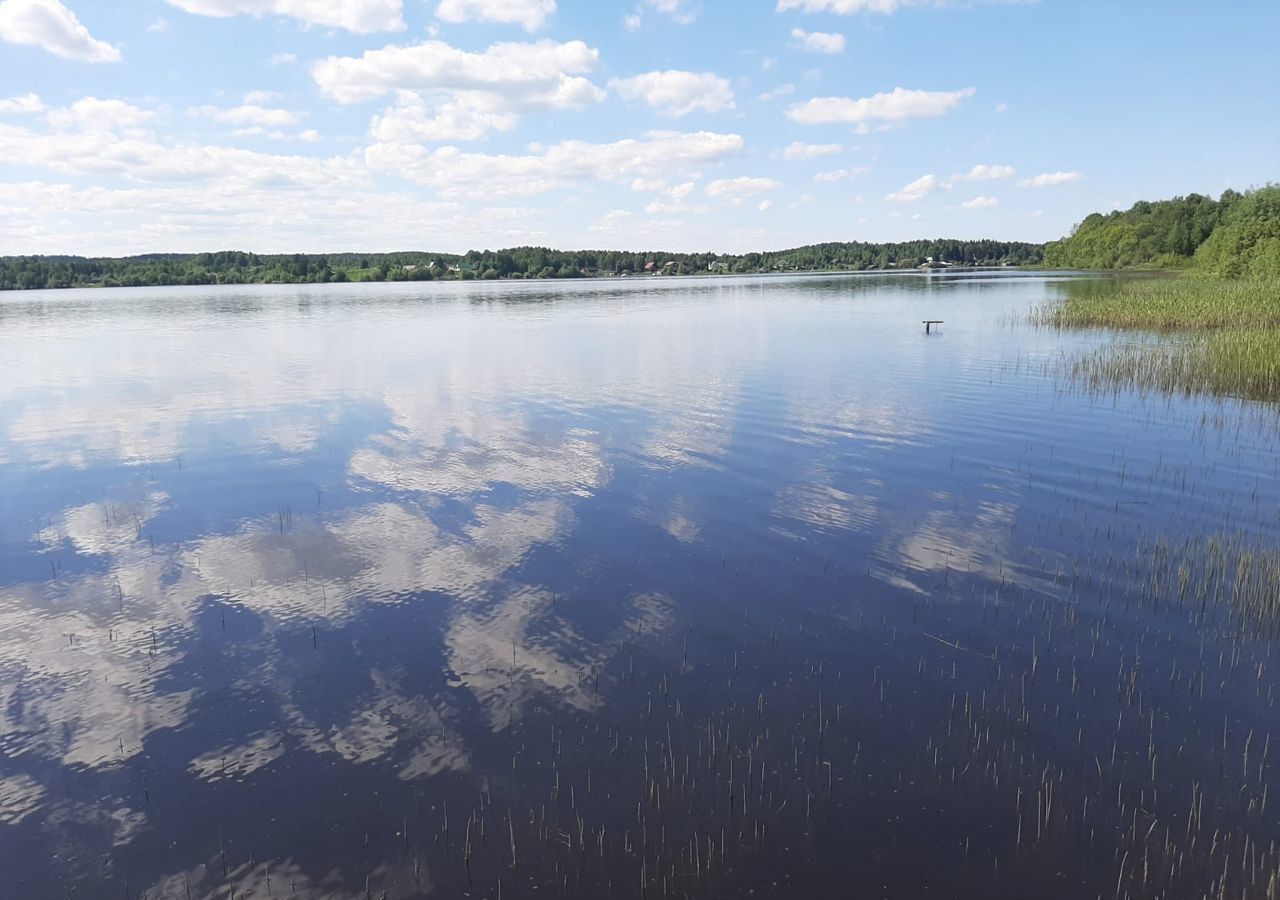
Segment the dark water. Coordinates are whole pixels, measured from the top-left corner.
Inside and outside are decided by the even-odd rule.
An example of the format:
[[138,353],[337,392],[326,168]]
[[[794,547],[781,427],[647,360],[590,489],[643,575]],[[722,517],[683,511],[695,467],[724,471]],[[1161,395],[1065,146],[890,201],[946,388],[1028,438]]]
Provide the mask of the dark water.
[[[738,897],[1276,897],[1280,798],[1269,796],[1276,687],[1277,420],[1269,408],[1210,399],[1091,395],[1054,379],[1053,360],[1110,338],[1031,329],[1017,315],[1070,289],[1070,279],[999,273],[501,285],[213,288],[3,295],[0,308],[0,895],[19,898]],[[945,319],[941,333],[925,337],[921,319]]]

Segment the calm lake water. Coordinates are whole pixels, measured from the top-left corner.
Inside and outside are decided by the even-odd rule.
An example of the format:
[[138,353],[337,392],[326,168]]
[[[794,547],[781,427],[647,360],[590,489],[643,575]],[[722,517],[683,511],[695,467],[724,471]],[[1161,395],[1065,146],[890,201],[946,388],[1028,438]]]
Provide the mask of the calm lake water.
[[[1213,399],[1091,394],[1055,376],[1055,361],[1112,338],[1020,326],[1019,315],[1072,289],[1072,278],[1004,272],[518,284],[354,285],[43,292],[0,297],[0,895],[27,898],[784,897],[807,898],[1276,898],[1280,797],[1268,795],[1280,725],[1276,702],[1277,415],[1267,407]],[[921,319],[946,320],[926,337]]]

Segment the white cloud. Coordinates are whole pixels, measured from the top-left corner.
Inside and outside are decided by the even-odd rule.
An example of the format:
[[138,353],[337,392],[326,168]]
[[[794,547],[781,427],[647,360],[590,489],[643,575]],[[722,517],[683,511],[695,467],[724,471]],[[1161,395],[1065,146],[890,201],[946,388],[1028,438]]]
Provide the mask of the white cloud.
[[393,46],[367,51],[360,57],[329,57],[317,63],[311,71],[321,92],[344,104],[363,102],[396,91],[484,91],[504,98],[510,108],[579,108],[602,100],[605,93],[581,75],[594,70],[599,64],[599,52],[580,41],[567,42],[497,43],[480,52],[469,52],[435,40],[408,46]]
[[628,32],[634,32],[639,30],[642,25],[642,17],[637,13],[633,13],[625,16],[623,21],[624,27]]
[[279,92],[266,90],[254,90],[246,93],[242,99],[245,104],[263,105],[281,99],[282,95]]
[[550,109],[578,109],[605,99],[605,92],[582,75],[598,67],[599,53],[582,42],[497,43],[480,52],[463,51],[437,40],[420,44],[367,51],[360,57],[330,57],[316,64],[311,71],[322,92],[347,105],[392,93],[397,103],[372,120],[371,131],[378,142],[429,142],[477,140],[491,131],[510,131],[518,125],[520,113]]
[[213,17],[229,17],[239,15],[275,15],[293,18],[310,25],[341,28],[354,33],[362,34],[405,30],[402,0],[166,0],[169,4],[192,14]]
[[[940,7],[958,4],[959,0],[778,0],[775,11],[782,12],[797,10],[807,13],[831,13],[839,15],[851,15],[866,12],[890,15],[905,7]],[[1037,2],[1037,0],[967,0],[971,2],[1014,3]]]
[[945,187],[944,183],[939,180],[935,175],[929,174],[921,177],[905,186],[898,191],[887,195],[886,200],[897,203],[903,203],[916,202],[928,194]]
[[844,51],[847,41],[842,33],[808,32],[798,27],[791,30],[792,46],[807,52],[827,54],[838,54]]
[[101,132],[138,126],[155,118],[156,112],[143,109],[118,99],[103,100],[93,97],[85,97],[66,107],[51,109],[45,116],[46,122],[55,128],[64,130],[71,129]]
[[304,115],[286,109],[266,107],[251,103],[246,103],[236,107],[223,109],[211,106],[196,107],[190,110],[191,115],[209,119],[221,123],[244,127],[279,128],[294,125],[301,121]]
[[23,95],[4,99],[0,99],[0,114],[34,114],[44,111],[45,106],[42,100],[34,92]]
[[985,209],[992,208],[998,205],[998,199],[990,196],[978,196],[962,203],[961,207],[967,209]]
[[682,201],[692,194],[696,188],[696,183],[691,181],[682,183],[670,189],[669,194],[672,198],[678,202]]
[[270,57],[268,61],[270,65],[275,66],[291,64],[297,61],[297,54],[290,52],[281,52]]
[[768,102],[782,97],[792,95],[795,91],[795,85],[790,83],[785,83],[775,88],[759,95],[755,98],[761,102]]
[[58,0],[0,0],[0,40],[8,43],[38,46],[60,57],[90,63],[117,62],[122,58],[119,50],[110,44],[94,38],[77,17]]
[[443,147],[433,150],[411,143],[376,143],[365,150],[365,159],[374,170],[398,174],[436,190],[446,197],[485,198],[533,195],[591,179],[629,184],[638,178],[658,178],[741,154],[745,143],[740,135],[708,132],[653,132],[640,139],[628,139],[606,144],[566,141],[522,156],[465,153],[455,147]]
[[786,114],[791,121],[801,124],[852,124],[863,126],[872,121],[878,121],[893,125],[910,119],[940,116],[953,109],[965,99],[974,95],[975,89],[971,87],[949,92],[933,92],[918,90],[909,90],[898,87],[891,92],[858,99],[835,97],[816,98],[790,106]]
[[665,116],[680,117],[696,111],[714,112],[734,108],[735,104],[733,90],[727,80],[710,72],[699,73],[670,70],[652,72],[610,81],[609,86],[625,99],[642,100]]
[[436,13],[441,20],[453,23],[472,21],[483,21],[504,24],[515,24],[532,33],[540,29],[555,12],[557,7],[556,0],[440,0]]
[[148,33],[162,33],[168,31],[172,24],[166,19],[162,17],[158,17],[144,29]]
[[1016,186],[1026,188],[1040,188],[1071,183],[1083,179],[1083,174],[1075,171],[1046,173],[1018,181]]
[[[704,214],[710,211],[711,207],[705,204],[688,204],[688,199],[695,191],[697,187],[696,181],[687,181],[669,188],[661,187],[660,192],[665,199],[652,201],[646,205],[645,211],[650,214],[676,214],[687,213]],[[633,189],[637,186],[633,183]]]
[[835,170],[820,172],[815,175],[813,180],[818,183],[831,183],[856,177],[870,171],[870,167],[856,167],[854,168],[844,168]]
[[224,194],[216,190],[198,194],[187,201],[203,216],[224,217],[239,209],[252,207],[248,194],[254,191],[282,192],[302,188],[356,188],[368,182],[368,175],[356,161],[340,157],[324,159],[299,156],[266,154],[239,148],[164,141],[133,130],[156,115],[120,100],[83,99],[67,107],[52,110],[44,117],[53,130],[45,131],[0,125],[0,158],[22,159],[26,164],[69,175],[118,176],[134,182],[171,186],[180,184],[222,187]]
[[383,143],[470,141],[478,140],[491,131],[509,132],[519,123],[519,116],[512,112],[503,110],[493,102],[491,96],[483,93],[470,93],[459,95],[460,99],[446,101],[432,108],[419,96],[410,92],[405,92],[396,106],[390,107],[373,119],[370,130],[375,139]]
[[844,15],[850,15],[858,12],[867,11],[889,14],[896,11],[900,4],[900,0],[777,0],[776,11],[781,12],[797,9],[808,13],[827,12]]
[[732,204],[738,204],[749,198],[781,187],[780,183],[772,179],[757,177],[739,177],[730,179],[722,179],[713,181],[706,186],[704,193],[711,198]]
[[839,144],[809,144],[801,142],[793,142],[784,149],[781,154],[783,158],[789,161],[807,160],[829,155],[834,155],[844,152],[844,147]]
[[974,166],[968,173],[952,175],[948,180],[950,183],[987,181],[1007,179],[1013,177],[1017,171],[1011,166],[1005,165],[990,165],[980,164]]
[[614,209],[604,214],[599,220],[589,227],[589,231],[600,233],[612,233],[616,232],[633,218],[634,214],[628,210]]
[[758,211],[763,212],[768,211],[774,205],[772,201],[768,200],[763,200],[758,205]]
[[643,5],[669,17],[678,24],[689,24],[696,20],[697,10],[695,4],[689,0],[644,0]]

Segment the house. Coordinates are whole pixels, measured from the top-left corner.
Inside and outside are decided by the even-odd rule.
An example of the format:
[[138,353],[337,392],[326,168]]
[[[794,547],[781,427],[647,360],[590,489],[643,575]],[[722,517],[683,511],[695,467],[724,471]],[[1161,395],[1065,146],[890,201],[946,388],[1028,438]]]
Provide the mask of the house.
[[653,272],[656,265],[654,261],[648,261],[644,267],[644,271],[649,272]]

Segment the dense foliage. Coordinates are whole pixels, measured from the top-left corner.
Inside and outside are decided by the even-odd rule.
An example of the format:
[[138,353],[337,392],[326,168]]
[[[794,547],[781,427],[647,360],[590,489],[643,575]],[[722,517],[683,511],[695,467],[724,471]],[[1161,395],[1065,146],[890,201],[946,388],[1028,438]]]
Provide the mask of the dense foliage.
[[1280,278],[1280,186],[1273,186],[1247,194],[1227,210],[1220,225],[1198,249],[1195,260],[1198,267],[1209,273],[1235,278],[1242,277]]
[[603,251],[560,251],[539,247],[522,247],[496,251],[471,251],[463,255],[410,252],[381,254],[265,255],[235,251],[193,254],[153,254],[116,259],[63,256],[0,257],[0,289],[19,289],[108,286],[434,280],[439,279],[556,278],[657,274],[745,273],[917,267],[931,260],[957,266],[1038,264],[1042,259],[1042,245],[1020,242],[941,240],[925,240],[900,243],[828,243],[782,251],[740,254]]
[[1280,274],[1280,187],[1269,187],[1242,194],[1228,189],[1218,200],[1197,194],[1156,202],[1140,202],[1127,210],[1092,214],[1076,227],[1070,236],[1045,247],[1045,261],[1049,266],[1090,269],[1199,267],[1215,274],[1244,275]]

